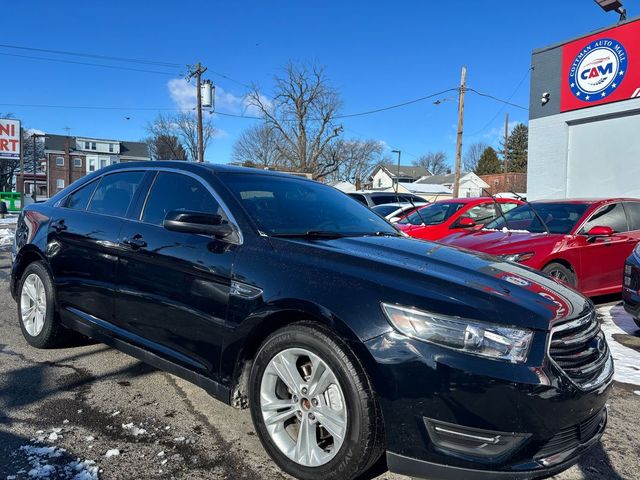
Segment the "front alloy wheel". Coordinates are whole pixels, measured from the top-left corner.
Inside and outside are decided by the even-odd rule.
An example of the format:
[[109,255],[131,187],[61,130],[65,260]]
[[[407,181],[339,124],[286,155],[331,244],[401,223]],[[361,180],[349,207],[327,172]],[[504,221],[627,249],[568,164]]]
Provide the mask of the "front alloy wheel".
[[47,301],[46,292],[42,281],[36,273],[30,273],[24,281],[21,292],[20,307],[21,320],[25,329],[30,336],[35,337],[39,335],[43,329],[47,310]]
[[301,321],[284,327],[273,333],[264,341],[253,360],[249,381],[249,406],[256,431],[265,449],[281,469],[294,477],[305,480],[350,480],[358,477],[371,468],[384,452],[384,437],[382,416],[372,384],[361,363],[344,340],[326,327],[314,322]]
[[261,384],[260,395],[262,415],[269,434],[274,443],[288,458],[301,465],[308,467],[314,467],[326,464],[334,457],[344,442],[348,420],[343,391],[334,373],[319,356],[303,348],[291,348],[283,351],[274,356],[266,367]]

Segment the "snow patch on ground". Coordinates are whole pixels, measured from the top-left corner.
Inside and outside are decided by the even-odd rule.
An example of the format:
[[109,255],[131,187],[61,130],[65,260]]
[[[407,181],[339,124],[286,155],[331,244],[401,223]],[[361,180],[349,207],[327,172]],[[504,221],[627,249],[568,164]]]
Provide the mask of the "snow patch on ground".
[[18,217],[17,215],[8,215],[4,217],[6,218],[0,218],[0,225],[9,225],[17,223]]
[[133,423],[129,423],[127,424],[122,424],[122,428],[129,431],[132,435],[137,436],[146,434],[147,432],[145,429],[137,427]]
[[614,365],[615,369],[614,380],[629,384],[640,385],[640,352],[619,343],[613,336],[614,334],[625,335],[636,335],[638,329],[630,315],[625,312],[623,306],[618,305],[614,306],[603,307],[598,309],[601,319],[602,329],[604,332],[614,360]]
[[11,245],[13,241],[14,235],[14,230],[5,228],[1,228],[3,229],[0,229],[0,246],[4,246]]
[[[27,474],[31,478],[39,479],[46,478],[52,478],[70,480],[98,480],[98,473],[99,469],[94,461],[77,459],[66,463],[62,465],[55,464],[55,460],[60,458],[67,453],[65,449],[53,446],[23,445],[19,450],[25,454],[31,467]],[[6,478],[16,478],[16,476],[10,476]]]

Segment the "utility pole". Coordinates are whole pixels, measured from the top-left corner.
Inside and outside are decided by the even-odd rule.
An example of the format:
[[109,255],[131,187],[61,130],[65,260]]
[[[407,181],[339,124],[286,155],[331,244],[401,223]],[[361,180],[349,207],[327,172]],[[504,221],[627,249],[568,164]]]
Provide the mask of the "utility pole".
[[507,111],[506,116],[505,124],[504,139],[504,173],[508,173],[508,150],[507,146],[508,138],[509,113]]
[[461,79],[459,91],[458,120],[458,127],[456,147],[455,170],[453,190],[453,197],[456,198],[459,196],[459,190],[460,172],[462,152],[463,123],[464,115],[464,102],[466,86],[466,66],[462,66]]
[[22,187],[20,191],[20,206],[21,210],[24,209],[24,202],[25,182],[26,182],[24,166],[24,131],[21,126],[20,133],[20,170],[22,177]]
[[198,62],[195,67],[195,69],[189,72],[186,79],[196,78],[197,100],[197,117],[198,123],[197,127],[198,141],[198,158],[195,160],[201,163],[204,161],[204,154],[203,129],[202,106],[202,100],[201,87],[202,83],[201,76],[208,68],[203,66]]
[[395,191],[396,195],[398,193],[399,185],[400,174],[401,156],[401,151],[399,150],[392,150],[392,153],[397,153],[398,157],[397,170],[396,183],[395,187]]

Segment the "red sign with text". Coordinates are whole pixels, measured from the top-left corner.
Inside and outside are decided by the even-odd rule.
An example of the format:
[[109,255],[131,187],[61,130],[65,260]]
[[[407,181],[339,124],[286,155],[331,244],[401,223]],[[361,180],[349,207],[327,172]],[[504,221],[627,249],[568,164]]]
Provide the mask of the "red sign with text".
[[20,140],[21,136],[20,123],[18,120],[8,119],[0,119],[0,159],[18,159],[20,156]]
[[612,28],[567,44],[562,47],[562,68],[560,108],[561,112],[573,110],[640,97],[640,21],[635,21],[624,25]]

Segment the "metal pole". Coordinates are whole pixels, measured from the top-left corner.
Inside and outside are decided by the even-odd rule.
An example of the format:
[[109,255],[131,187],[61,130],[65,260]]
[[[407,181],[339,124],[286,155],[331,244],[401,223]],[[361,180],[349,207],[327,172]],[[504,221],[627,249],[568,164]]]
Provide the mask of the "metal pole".
[[34,203],[35,203],[37,199],[36,188],[36,162],[37,164],[36,155],[36,139],[37,135],[35,133],[32,135],[33,143],[33,150],[32,154],[33,170],[32,174],[33,176],[33,185],[32,198]]
[[466,67],[462,66],[461,81],[459,91],[458,125],[456,149],[455,168],[453,191],[453,197],[456,198],[459,196],[459,189],[460,171],[462,151],[463,125],[464,109],[464,101],[466,85]]
[[20,190],[20,209],[22,210],[24,207],[24,200],[25,180],[26,182],[24,167],[24,131],[21,126],[20,133],[20,171],[22,178],[22,186]]
[[392,153],[397,153],[398,155],[397,172],[395,189],[395,193],[397,194],[399,189],[400,169],[401,161],[401,151],[399,150],[392,150]]
[[504,173],[508,173],[508,146],[507,148],[508,140],[508,133],[509,115],[507,111],[506,116],[505,124],[504,141]]

